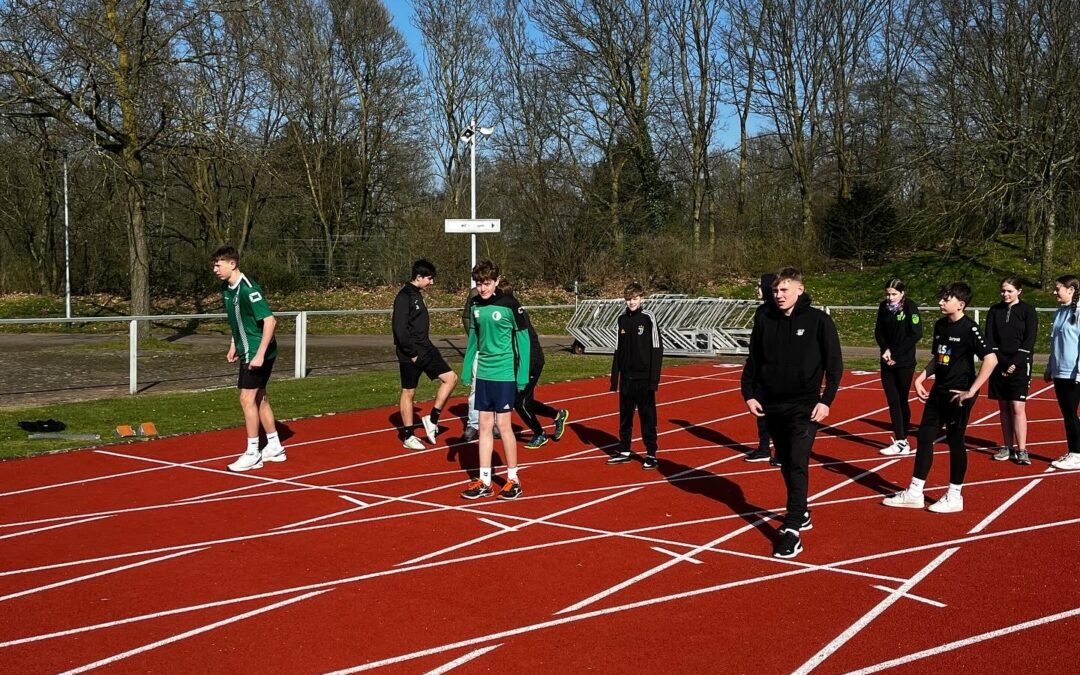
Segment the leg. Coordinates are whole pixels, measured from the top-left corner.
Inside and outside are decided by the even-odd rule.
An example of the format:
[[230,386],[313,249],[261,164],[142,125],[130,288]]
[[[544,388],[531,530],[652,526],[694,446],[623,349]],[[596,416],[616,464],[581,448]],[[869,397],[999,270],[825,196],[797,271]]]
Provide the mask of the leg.
[[491,471],[493,451],[493,430],[496,416],[494,412],[488,411],[481,411],[479,414],[479,464],[482,474],[484,469]]
[[457,384],[458,380],[456,373],[452,370],[448,370],[437,377],[440,382],[434,403],[434,407],[440,410],[445,406],[446,402],[452,393]]
[[[943,420],[941,406],[942,406],[941,397],[932,393],[925,406],[922,420],[918,430],[917,447],[913,477],[921,481],[925,481],[932,466],[934,441],[940,431]],[[948,405],[947,398],[943,405]]]
[[624,380],[620,388],[619,395],[619,454],[629,454],[633,435],[633,421],[635,402],[632,389],[634,385],[632,380]]
[[810,420],[811,408],[804,406],[791,406],[787,415],[791,432],[789,458],[787,463],[785,480],[788,492],[785,518],[782,526],[798,532],[807,512],[808,478],[808,464],[818,426]]
[[475,406],[476,388],[476,379],[477,359],[474,358],[471,373],[471,380],[472,384],[470,388],[470,393],[468,399],[468,426],[474,429],[478,429],[479,421],[478,413]]
[[260,414],[258,400],[259,389],[240,389],[240,401],[244,416],[246,433],[248,439],[257,439],[259,435]]
[[946,423],[946,437],[950,452],[950,474],[949,483],[953,486],[963,485],[967,467],[967,457],[965,443],[966,429],[971,410],[975,404],[975,399],[969,399],[960,406],[953,405]]
[[904,424],[902,408],[900,404],[901,398],[906,402],[907,392],[900,393],[895,369],[883,367],[880,372],[880,378],[887,402],[892,426],[892,432],[894,441],[906,440],[907,434]]
[[495,419],[494,422],[499,428],[501,433],[501,438],[508,470],[512,470],[516,477],[517,462],[516,439],[513,432],[511,414],[510,412],[502,412],[497,414],[492,413]]
[[515,409],[522,420],[528,427],[535,437],[543,433],[543,429],[536,416],[534,410],[535,402],[533,398],[535,388],[539,373],[535,376],[530,373],[528,385],[518,394],[515,400]]
[[764,417],[757,417],[756,420],[758,435],[758,448],[759,452],[769,453],[770,437],[766,422]]
[[[554,419],[558,414],[558,410],[536,399],[534,390],[532,397],[530,395],[530,411],[534,417],[545,417]],[[530,384],[535,388],[543,371],[542,367],[534,374],[530,373]]]
[[657,436],[657,413],[655,393],[645,384],[638,405],[643,440],[648,456],[655,457],[658,449]]
[[915,367],[905,367],[907,368],[894,369],[896,389],[899,394],[898,401],[900,409],[902,421],[902,426],[899,431],[902,435],[900,438],[906,439],[911,425],[911,412],[909,398]]
[[1054,378],[1054,389],[1062,416],[1066,434],[1068,453],[1080,453],[1080,418],[1078,418],[1077,410],[1080,405],[1080,384],[1071,380]]
[[1018,449],[1026,449],[1027,433],[1026,401],[1022,400],[1009,402],[1013,431],[1013,435]]
[[1013,416],[1013,409],[1011,401],[1003,400],[998,400],[1000,424],[1004,446],[1012,448],[1019,445],[1018,440],[1015,435],[1015,426]]
[[276,420],[268,399],[266,393],[266,389],[258,389],[256,396],[256,402],[259,421],[265,433],[270,434],[276,433]]
[[409,437],[413,433],[414,421],[414,406],[415,388],[411,389],[402,389],[399,401],[399,411],[401,416],[403,429],[405,438]]

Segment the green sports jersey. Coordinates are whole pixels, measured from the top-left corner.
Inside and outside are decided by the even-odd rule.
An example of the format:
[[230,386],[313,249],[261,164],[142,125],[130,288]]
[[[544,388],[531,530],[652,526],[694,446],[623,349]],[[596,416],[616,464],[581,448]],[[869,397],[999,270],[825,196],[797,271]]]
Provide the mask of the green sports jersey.
[[[222,287],[225,307],[237,355],[245,363],[250,362],[256,355],[262,338],[263,320],[273,315],[259,285],[242,274],[234,287],[225,282]],[[276,339],[272,339],[264,355],[264,361],[276,358],[277,352]]]
[[486,301],[475,298],[471,306],[472,318],[462,376],[463,383],[469,384],[472,376],[472,362],[476,360],[476,378],[494,382],[515,382],[519,390],[523,389],[529,382],[530,346],[527,315],[518,302],[512,296],[496,295]]

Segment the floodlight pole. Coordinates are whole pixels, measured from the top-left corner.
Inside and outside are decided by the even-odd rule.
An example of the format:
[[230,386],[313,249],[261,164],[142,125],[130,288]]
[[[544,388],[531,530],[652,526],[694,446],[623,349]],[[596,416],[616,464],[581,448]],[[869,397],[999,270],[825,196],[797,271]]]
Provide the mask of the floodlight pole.
[[64,150],[63,157],[64,208],[64,255],[65,277],[65,317],[70,320],[72,318],[71,305],[71,284],[70,269],[69,246],[69,219],[68,196],[68,159],[67,152]]
[[[470,149],[471,171],[471,205],[470,218],[476,220],[476,148],[477,122],[475,118],[471,120],[470,129],[472,132],[469,137]],[[471,233],[471,262],[469,270],[469,276],[472,288],[475,288],[475,282],[472,278],[472,271],[476,265],[476,247],[477,241],[475,233]]]

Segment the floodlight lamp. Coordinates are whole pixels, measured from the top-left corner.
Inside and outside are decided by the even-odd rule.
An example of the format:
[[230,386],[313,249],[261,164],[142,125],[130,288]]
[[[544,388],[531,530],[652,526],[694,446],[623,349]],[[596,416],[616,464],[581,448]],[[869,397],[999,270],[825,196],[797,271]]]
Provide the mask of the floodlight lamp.
[[479,127],[478,129],[479,133],[485,136],[491,136],[494,131],[494,127]]
[[[467,141],[471,139],[476,133],[474,129],[470,126],[463,130],[460,136],[460,140]],[[483,131],[483,129],[480,130]]]

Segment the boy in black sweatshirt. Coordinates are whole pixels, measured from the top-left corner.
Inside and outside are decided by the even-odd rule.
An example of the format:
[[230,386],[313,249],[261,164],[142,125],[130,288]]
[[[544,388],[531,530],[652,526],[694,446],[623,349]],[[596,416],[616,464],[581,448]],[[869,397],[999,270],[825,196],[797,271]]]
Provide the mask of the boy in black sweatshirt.
[[838,334],[830,316],[810,305],[810,297],[806,295],[801,272],[788,266],[778,272],[773,288],[775,304],[766,306],[755,315],[747,362],[742,375],[742,395],[750,412],[757,417],[764,417],[775,448],[787,490],[786,514],[772,555],[781,558],[794,558],[803,550],[799,531],[811,529],[812,523],[807,504],[809,458],[818,425],[826,419],[839,387],[843,366]]
[[631,461],[630,445],[633,433],[633,416],[635,407],[639,413],[642,438],[648,454],[641,465],[646,471],[657,467],[657,418],[655,394],[658,389],[663,353],[660,330],[652,313],[643,309],[643,287],[634,281],[625,288],[624,293],[627,308],[617,321],[618,340],[612,363],[611,391],[619,391],[620,445],[619,452],[608,460],[608,464],[619,464]]

